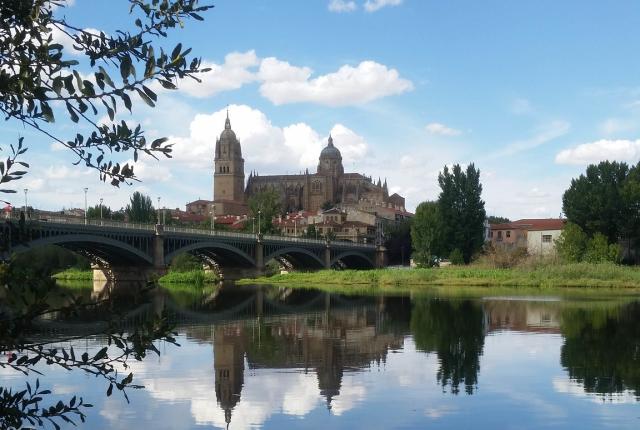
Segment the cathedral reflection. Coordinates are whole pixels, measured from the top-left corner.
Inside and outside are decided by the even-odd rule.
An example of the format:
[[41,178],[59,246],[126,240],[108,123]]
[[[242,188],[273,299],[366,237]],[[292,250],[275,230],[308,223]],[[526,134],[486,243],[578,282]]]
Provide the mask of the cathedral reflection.
[[297,369],[303,372],[314,372],[317,377],[318,389],[330,410],[334,397],[339,397],[344,373],[384,363],[390,350],[402,349],[407,326],[403,328],[398,325],[410,311],[410,302],[408,298],[380,298],[351,306],[348,299],[332,298],[343,303],[331,303],[332,297],[326,295],[325,310],[296,315],[261,318],[248,321],[239,321],[216,325],[213,332],[214,363],[216,400],[225,413],[225,419],[230,422],[233,409],[240,400],[243,386],[245,369]]

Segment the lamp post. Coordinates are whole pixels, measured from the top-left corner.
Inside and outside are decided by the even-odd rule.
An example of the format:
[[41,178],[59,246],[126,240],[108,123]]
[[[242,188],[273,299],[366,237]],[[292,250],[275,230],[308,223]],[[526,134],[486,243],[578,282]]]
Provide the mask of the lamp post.
[[158,204],[157,217],[157,224],[161,224],[160,213],[160,205],[161,197],[157,197]]
[[258,213],[258,235],[262,234],[261,233],[261,210],[259,210]]
[[297,237],[297,221],[298,220],[294,219],[294,236]]
[[87,196],[88,188],[86,187],[82,190],[84,190],[84,223],[85,225],[88,223],[87,218]]
[[215,232],[215,206],[212,202],[211,209],[211,231]]
[[25,220],[27,217],[27,212],[28,202],[27,198],[28,188],[26,188],[24,189],[25,201],[25,205],[24,210]]
[[101,223],[102,225],[103,215],[103,198],[101,198],[99,199],[100,203],[100,217]]

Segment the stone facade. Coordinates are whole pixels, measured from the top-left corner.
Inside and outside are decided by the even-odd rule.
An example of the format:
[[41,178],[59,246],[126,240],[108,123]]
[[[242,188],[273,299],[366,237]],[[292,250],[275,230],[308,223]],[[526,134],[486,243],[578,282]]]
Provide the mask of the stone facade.
[[371,178],[357,173],[345,173],[340,152],[330,136],[326,147],[321,151],[316,173],[310,173],[308,169],[303,173],[296,175],[259,175],[252,171],[244,188],[244,161],[242,157],[240,142],[231,128],[230,121],[227,116],[224,130],[216,142],[214,169],[214,205],[216,214],[232,214],[237,215],[247,213],[247,201],[254,194],[270,189],[279,192],[282,207],[284,212],[307,211],[316,212],[324,206],[369,206],[377,208],[388,208],[405,212],[403,197],[396,194],[389,196],[386,180],[382,183],[379,178],[376,184]]

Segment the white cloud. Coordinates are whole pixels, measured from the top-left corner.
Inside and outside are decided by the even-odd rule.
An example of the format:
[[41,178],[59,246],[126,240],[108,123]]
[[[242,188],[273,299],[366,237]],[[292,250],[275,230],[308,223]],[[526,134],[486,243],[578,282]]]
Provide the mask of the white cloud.
[[332,12],[342,13],[345,12],[351,12],[357,10],[357,5],[355,1],[335,0],[331,0],[328,5],[328,10]]
[[[257,168],[262,173],[292,173],[307,168],[314,173],[320,151],[326,143],[326,135],[322,135],[305,123],[298,123],[280,127],[273,125],[264,113],[245,105],[232,105],[228,107],[232,127],[241,143],[246,173]],[[189,136],[172,138],[174,159],[192,168],[211,169],[215,143],[216,139],[223,129],[226,116],[226,108],[210,114],[199,114],[194,117],[189,127]],[[342,124],[335,124],[331,130],[334,141],[341,151],[345,164],[355,161],[367,154],[368,145],[364,138]]]
[[426,131],[431,134],[445,136],[457,136],[463,133],[459,130],[445,126],[447,125],[435,122],[429,124],[425,127]]
[[[58,43],[62,45],[64,49],[65,55],[71,55],[78,56],[83,54],[83,52],[79,51],[74,48],[74,39],[66,33],[58,28],[54,26],[50,26],[52,40],[54,43]],[[97,36],[100,35],[101,31],[97,29],[93,28],[84,28],[83,31],[90,33]],[[74,31],[66,30],[73,34]]]
[[530,138],[512,143],[492,155],[492,158],[508,155],[513,155],[517,153],[533,149],[556,139],[568,133],[570,127],[570,123],[560,120],[553,121],[538,128],[537,132]]
[[[248,69],[258,66],[259,60],[256,55],[254,50],[243,53],[233,52],[226,55],[224,63],[220,65],[210,62],[202,61],[202,68],[211,68],[211,71],[197,75],[203,82],[198,82],[192,79],[188,78],[183,79],[178,85],[179,89],[194,97],[201,98],[209,97],[221,92],[237,89],[250,82],[256,79],[255,74]],[[156,85],[154,89],[159,88]]]
[[[260,90],[261,94],[273,103],[277,105],[306,102],[332,106],[339,106],[363,104],[386,96],[399,94],[412,90],[413,86],[411,81],[401,78],[397,70],[388,68],[384,65],[371,61],[363,61],[357,66],[344,65],[337,71],[311,79],[311,70],[307,68],[298,68],[276,59],[271,59],[260,72],[260,76],[269,76],[269,80],[263,81]],[[275,70],[281,71],[279,75]]]
[[402,4],[403,0],[367,0],[364,5],[364,7],[367,12],[374,12],[382,8],[389,6],[398,6]]
[[585,165],[605,160],[612,160],[632,162],[635,163],[640,159],[640,140],[610,140],[604,139],[590,143],[582,144],[572,148],[566,149],[558,153],[555,158],[555,162],[559,164],[564,164]]

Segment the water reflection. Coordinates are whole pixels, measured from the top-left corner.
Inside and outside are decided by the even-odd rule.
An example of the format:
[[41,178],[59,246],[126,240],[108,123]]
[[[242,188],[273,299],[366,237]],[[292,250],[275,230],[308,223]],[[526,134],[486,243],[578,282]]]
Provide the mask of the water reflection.
[[[569,299],[557,297],[494,297],[454,298],[435,293],[412,295],[344,296],[312,290],[233,286],[200,288],[180,287],[156,290],[144,305],[132,301],[111,305],[123,311],[123,322],[134,322],[145,315],[164,312],[177,327],[183,348],[168,351],[163,365],[144,362],[137,369],[151,397],[137,397],[131,407],[135,412],[166,402],[191,402],[191,414],[170,417],[181,421],[177,427],[188,428],[206,423],[233,428],[260,426],[281,428],[295,425],[281,417],[304,417],[310,427],[323,425],[328,413],[333,427],[396,427],[398,423],[380,424],[389,418],[380,416],[382,408],[396,411],[410,422],[405,427],[423,427],[430,420],[448,420],[450,428],[463,426],[472,416],[479,428],[496,427],[489,415],[504,414],[512,407],[514,423],[528,415],[529,428],[542,427],[550,418],[545,398],[565,409],[559,426],[574,424],[577,416],[586,421],[585,428],[598,428],[604,420],[574,395],[582,393],[610,400],[619,395],[632,402],[640,400],[640,303],[634,301]],[[606,410],[622,424],[637,423],[627,410]],[[108,424],[124,427],[149,419],[136,412],[133,418],[121,418]],[[57,331],[75,331],[61,314],[49,321]],[[104,298],[105,291],[77,292]],[[82,315],[83,326],[91,323],[92,315]]]

